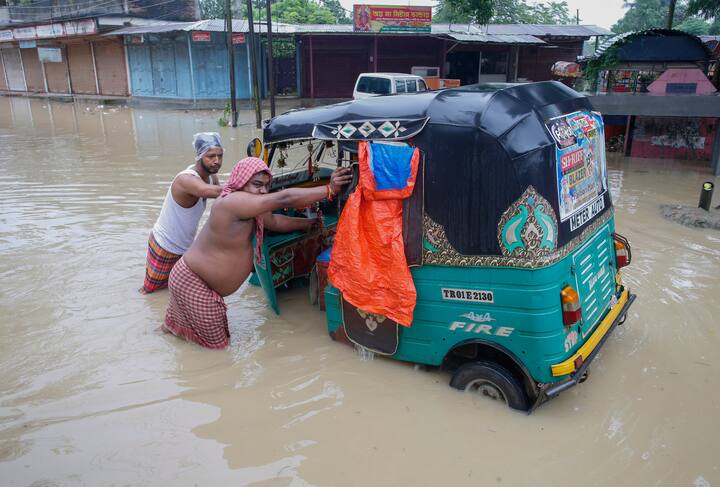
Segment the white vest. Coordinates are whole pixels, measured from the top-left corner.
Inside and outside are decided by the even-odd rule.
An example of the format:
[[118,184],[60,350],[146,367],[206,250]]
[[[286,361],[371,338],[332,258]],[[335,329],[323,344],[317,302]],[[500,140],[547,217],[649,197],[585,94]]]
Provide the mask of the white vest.
[[[160,214],[152,230],[154,237],[160,246],[167,251],[176,254],[184,254],[190,246],[194,239],[198,225],[206,206],[205,198],[199,198],[195,205],[189,208],[182,207],[175,201],[172,195],[172,182],[166,196]],[[191,166],[174,177],[185,174],[190,174],[200,178],[200,175]]]

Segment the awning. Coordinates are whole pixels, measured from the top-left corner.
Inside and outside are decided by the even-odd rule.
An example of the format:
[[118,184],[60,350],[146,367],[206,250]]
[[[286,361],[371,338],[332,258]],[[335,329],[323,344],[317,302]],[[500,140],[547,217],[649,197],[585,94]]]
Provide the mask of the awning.
[[461,33],[449,32],[445,34],[458,41],[463,42],[493,44],[546,44],[543,40],[531,35],[521,34],[483,34],[479,33],[475,34],[467,34]]

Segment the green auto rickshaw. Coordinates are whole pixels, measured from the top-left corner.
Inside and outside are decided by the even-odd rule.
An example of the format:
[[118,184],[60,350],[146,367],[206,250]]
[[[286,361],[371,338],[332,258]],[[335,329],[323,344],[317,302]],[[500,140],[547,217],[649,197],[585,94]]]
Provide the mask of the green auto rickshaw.
[[[635,297],[622,282],[620,269],[631,262],[630,243],[616,232],[606,167],[603,120],[584,96],[555,81],[518,85],[479,85],[408,95],[386,96],[288,112],[265,122],[262,142],[269,164],[275,173],[274,189],[326,183],[333,165],[350,165],[358,174],[357,156],[359,143],[404,145],[419,149],[422,158],[412,196],[403,201],[403,234],[405,253],[417,294],[412,325],[399,327],[348,304],[326,275],[336,225],[352,187],[336,200],[310,209],[288,211],[322,212],[325,227],[309,234],[271,235],[265,239],[263,265],[256,265],[255,279],[262,284],[274,309],[279,312],[276,289],[299,277],[310,278],[311,301],[325,304],[329,336],[408,362],[441,367],[451,372],[451,387],[476,391],[526,412],[586,379],[588,367],[616,326],[623,322]],[[291,152],[302,154],[294,169],[288,161]]]

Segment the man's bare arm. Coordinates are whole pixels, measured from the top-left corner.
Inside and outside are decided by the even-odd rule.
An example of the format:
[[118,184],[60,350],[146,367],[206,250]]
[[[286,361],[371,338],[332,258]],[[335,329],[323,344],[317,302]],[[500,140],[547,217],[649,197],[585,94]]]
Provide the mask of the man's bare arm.
[[[284,208],[301,208],[306,207],[327,197],[329,192],[327,186],[319,186],[312,188],[292,188],[268,194],[254,194],[243,191],[237,191],[230,194],[225,197],[233,214],[239,219],[249,219]],[[337,194],[344,185],[350,182],[352,175],[349,169],[340,169],[333,172],[330,185],[332,193]]]
[[299,218],[282,215],[267,213],[263,217],[265,228],[269,230],[281,233],[287,233],[295,231],[304,231],[310,229],[318,221],[317,218]]
[[182,174],[176,178],[173,184],[174,188],[175,189],[198,198],[217,198],[220,194],[222,190],[222,187],[218,185],[205,183],[201,178],[187,174]]

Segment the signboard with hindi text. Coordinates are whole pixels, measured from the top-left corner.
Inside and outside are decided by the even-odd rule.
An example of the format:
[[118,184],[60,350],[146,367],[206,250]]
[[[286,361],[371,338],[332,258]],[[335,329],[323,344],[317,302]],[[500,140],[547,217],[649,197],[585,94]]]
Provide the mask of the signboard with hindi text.
[[360,32],[431,32],[432,7],[355,4],[353,10],[353,31]]

